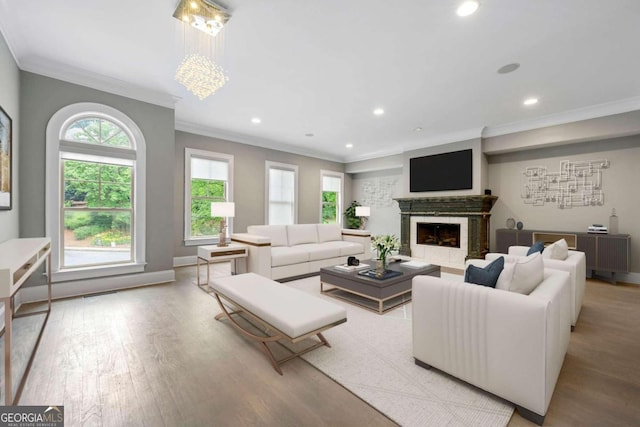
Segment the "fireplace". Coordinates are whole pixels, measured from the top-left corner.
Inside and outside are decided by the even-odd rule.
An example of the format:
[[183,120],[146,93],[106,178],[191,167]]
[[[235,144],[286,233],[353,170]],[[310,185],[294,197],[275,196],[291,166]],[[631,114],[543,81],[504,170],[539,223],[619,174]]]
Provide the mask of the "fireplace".
[[460,224],[440,223],[429,223],[417,222],[416,244],[421,245],[425,245],[440,246],[460,248]]

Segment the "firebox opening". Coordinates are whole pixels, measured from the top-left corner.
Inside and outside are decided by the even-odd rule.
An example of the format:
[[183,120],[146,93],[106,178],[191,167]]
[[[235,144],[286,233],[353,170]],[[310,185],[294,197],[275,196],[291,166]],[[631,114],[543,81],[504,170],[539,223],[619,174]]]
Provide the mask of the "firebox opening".
[[460,248],[460,224],[438,223],[417,223],[416,243],[422,245],[427,245]]

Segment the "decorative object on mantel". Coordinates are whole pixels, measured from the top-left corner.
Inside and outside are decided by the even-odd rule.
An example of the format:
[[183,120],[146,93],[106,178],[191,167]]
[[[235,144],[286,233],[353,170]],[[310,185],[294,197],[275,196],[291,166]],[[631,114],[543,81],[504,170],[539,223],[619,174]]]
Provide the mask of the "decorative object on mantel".
[[4,110],[0,106],[0,210],[12,210],[12,164],[11,160],[12,156],[12,120]]
[[555,203],[559,209],[586,206],[602,206],[604,202],[604,193],[602,189],[602,170],[610,167],[610,161],[606,160],[574,161],[565,160],[560,162],[560,172],[548,172],[546,167],[536,166],[527,168],[523,171],[522,180],[522,191],[521,196],[526,204],[531,204],[535,206],[541,206],[547,203]]
[[[223,28],[231,16],[229,12],[221,6],[209,0],[181,0],[172,15],[183,23],[185,57],[176,72],[175,79],[201,100],[203,100],[221,88],[229,80],[221,66],[214,61],[215,54],[223,50],[224,42],[224,33]],[[216,39],[212,45],[212,38]]]
[[508,229],[512,229],[514,228],[516,223],[515,222],[514,218],[508,218],[506,221],[506,226]]
[[523,228],[523,223],[520,221],[518,221],[516,225],[516,226],[518,230],[522,230]]
[[619,225],[618,220],[618,216],[616,215],[616,211],[614,207],[611,214],[609,218],[609,228],[608,232],[611,234],[618,234],[619,231],[618,226]]
[[399,249],[399,239],[394,235],[378,235],[376,236],[372,236],[372,249],[377,253],[376,268],[376,274],[379,278],[385,276],[387,259],[391,252]]

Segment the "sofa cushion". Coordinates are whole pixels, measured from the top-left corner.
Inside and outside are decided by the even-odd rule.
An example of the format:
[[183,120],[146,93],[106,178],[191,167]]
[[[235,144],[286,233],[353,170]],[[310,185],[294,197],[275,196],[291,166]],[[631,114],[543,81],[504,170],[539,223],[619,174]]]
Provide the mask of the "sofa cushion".
[[298,248],[297,246],[295,247],[279,246],[281,247],[271,247],[271,266],[273,267],[289,265],[300,263],[309,262],[309,253],[303,249]]
[[318,241],[322,243],[322,242],[333,241],[338,241],[342,240],[342,232],[340,226],[337,224],[318,224],[317,227],[318,237]]
[[526,254],[528,256],[532,254],[537,252],[541,253],[543,252],[545,248],[544,246],[544,242],[540,241],[537,241],[530,247]]
[[364,254],[364,249],[362,244],[356,242],[342,241],[331,241],[325,242],[322,245],[327,247],[338,248],[341,256],[359,255]]
[[287,235],[287,230],[285,225],[253,225],[247,227],[247,232],[250,234],[254,234],[269,237],[271,240],[271,247],[283,246],[288,246]]
[[318,243],[318,237],[317,224],[294,224],[292,225],[287,225],[287,234],[289,246],[293,246],[306,243]]
[[499,257],[483,268],[473,265],[469,265],[466,270],[464,280],[465,282],[495,288],[498,278],[504,267],[504,257]]
[[543,258],[548,259],[565,260],[568,256],[568,245],[565,239],[560,239],[547,247],[543,253]]
[[544,268],[542,256],[538,251],[515,262],[513,276],[509,290],[510,291],[527,295],[533,291],[544,279]]
[[329,246],[324,243],[313,243],[309,244],[296,245],[295,248],[306,251],[309,255],[309,261],[323,260],[326,259],[335,258],[340,256],[340,248],[332,246]]

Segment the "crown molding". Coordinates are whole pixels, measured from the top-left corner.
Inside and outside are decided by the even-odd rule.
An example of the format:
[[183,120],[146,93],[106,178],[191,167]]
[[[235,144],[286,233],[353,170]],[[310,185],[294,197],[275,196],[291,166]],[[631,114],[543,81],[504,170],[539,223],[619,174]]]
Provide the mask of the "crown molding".
[[321,152],[287,144],[271,140],[266,138],[256,137],[244,134],[209,127],[181,120],[176,120],[175,125],[176,130],[204,136],[226,140],[232,142],[240,143],[299,155],[309,157],[341,163],[345,163],[344,159]]
[[175,104],[182,98],[163,92],[138,86],[124,81],[96,73],[86,70],[73,67],[38,57],[34,58],[24,59],[18,63],[19,69],[29,72],[102,91],[171,109],[175,109]]
[[529,120],[526,120],[499,125],[486,127],[482,134],[483,138],[493,137],[508,134],[553,126],[619,114],[637,110],[640,110],[640,96],[634,97],[586,107],[548,115]]

